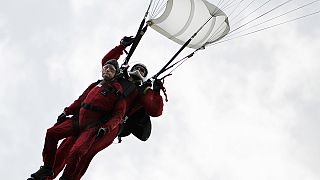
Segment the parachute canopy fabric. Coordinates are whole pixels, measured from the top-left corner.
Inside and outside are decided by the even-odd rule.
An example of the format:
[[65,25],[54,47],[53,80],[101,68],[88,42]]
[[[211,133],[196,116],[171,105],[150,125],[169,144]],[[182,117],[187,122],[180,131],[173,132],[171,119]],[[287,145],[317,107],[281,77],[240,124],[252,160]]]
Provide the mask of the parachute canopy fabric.
[[227,15],[217,7],[205,0],[168,0],[166,3],[165,8],[163,12],[159,17],[155,18],[150,18],[148,21],[149,26],[158,32],[177,43],[183,45],[187,41],[197,32],[197,34],[187,46],[195,49],[203,47],[209,44],[217,41],[227,35],[230,29]]

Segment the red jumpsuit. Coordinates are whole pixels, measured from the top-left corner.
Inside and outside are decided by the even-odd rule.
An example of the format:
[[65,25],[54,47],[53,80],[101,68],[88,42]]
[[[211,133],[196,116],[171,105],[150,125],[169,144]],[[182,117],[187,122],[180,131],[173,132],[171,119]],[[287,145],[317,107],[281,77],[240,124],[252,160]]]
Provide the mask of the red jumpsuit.
[[[162,114],[163,106],[163,102],[162,98],[160,94],[152,90],[148,90],[146,94],[140,97],[137,101],[139,103],[131,102],[129,102],[130,99],[126,98],[127,103],[128,107],[127,109],[133,109],[129,112],[127,112],[128,116],[132,115],[133,114],[141,108],[145,108],[147,114],[153,117],[157,117],[161,115]],[[103,138],[95,143],[84,157],[79,164],[81,166],[78,166],[74,177],[75,177],[76,180],[81,178],[85,173],[91,161],[96,154],[108,146],[112,143],[107,138]],[[130,103],[134,106],[132,108],[130,105]],[[133,93],[132,98],[134,95]]]
[[[131,111],[126,113],[129,116],[133,114],[141,108],[145,108],[148,115],[155,117],[161,116],[163,109],[163,101],[161,96],[159,92],[156,92],[150,89],[147,90],[144,95],[139,95],[138,89],[135,89],[129,96],[125,98],[126,103],[127,111]],[[81,160],[75,170],[76,171],[73,175],[73,179],[77,180],[83,176],[87,169],[91,161],[96,154],[110,145],[116,137],[119,131],[111,131],[108,136],[104,136],[100,139],[96,140],[87,153]],[[56,154],[56,160],[53,169],[55,177],[61,172],[65,164],[66,157],[67,157],[71,147],[74,142],[75,144],[76,137],[69,137],[62,142]],[[118,54],[120,58],[120,49],[122,54],[121,46],[118,46],[112,50],[103,58],[102,63],[103,65],[110,57],[110,53],[114,56]],[[109,138],[112,136],[113,138]]]
[[[110,131],[118,131],[119,125],[125,112],[126,106],[124,99],[118,98],[115,94],[110,92],[105,94],[101,93],[106,89],[104,85],[92,83],[77,100],[65,109],[66,115],[73,115],[79,112],[79,127],[81,132],[70,149],[68,157],[66,157],[66,167],[64,173],[66,177],[71,177],[76,166],[83,156],[89,150],[95,139],[95,135],[97,134],[97,128],[102,127],[106,128]],[[69,119],[59,124],[57,124],[47,130],[43,152],[43,157],[44,165],[51,167],[53,167],[54,163],[58,141],[69,136],[77,136],[77,132],[73,127],[72,120]],[[116,82],[112,82],[107,85],[121,92],[123,91],[121,85]],[[100,110],[98,111],[94,111],[81,106],[81,102],[84,102]],[[98,122],[106,121],[106,123],[98,123]],[[108,117],[104,116],[108,113]]]
[[[160,93],[156,92],[152,90],[147,90],[146,94],[140,97],[137,101],[139,103],[134,103],[133,101],[137,95],[137,91],[131,94],[126,100],[127,105],[134,105],[134,107],[127,106],[129,107],[126,109],[132,109],[127,116],[129,116],[141,108],[145,108],[146,112],[151,116],[156,117],[162,115],[163,105],[163,101]],[[87,153],[81,160],[78,164],[80,165],[77,166],[73,175],[73,179],[76,180],[80,179],[86,171],[91,161],[96,154],[110,145],[117,136],[118,131],[113,131],[107,136],[103,136],[101,139],[95,140],[89,151]],[[55,177],[61,172],[65,164],[65,160],[71,147],[74,142],[75,144],[76,137],[70,137],[65,140],[62,143],[59,147],[57,153],[57,159],[53,169]],[[110,139],[110,136],[115,137]]]

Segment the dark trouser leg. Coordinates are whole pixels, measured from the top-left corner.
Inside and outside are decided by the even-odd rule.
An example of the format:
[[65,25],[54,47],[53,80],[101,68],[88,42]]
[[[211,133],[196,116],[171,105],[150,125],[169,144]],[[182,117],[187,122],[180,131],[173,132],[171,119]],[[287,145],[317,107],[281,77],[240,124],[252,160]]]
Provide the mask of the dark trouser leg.
[[97,130],[94,128],[89,128],[91,129],[87,129],[82,132],[81,133],[74,144],[74,145],[71,149],[71,150],[67,159],[66,166],[63,173],[63,177],[67,178],[68,179],[72,179],[74,176],[75,171],[77,171],[77,167],[80,161],[85,155],[88,151],[94,142],[96,137]]
[[44,148],[42,153],[43,157],[44,165],[52,168],[54,164],[56,151],[58,142],[62,139],[73,135],[76,133],[73,130],[72,123],[71,119],[69,119],[48,129],[46,134]]
[[66,163],[66,160],[72,147],[74,144],[77,138],[77,136],[73,136],[65,139],[63,141],[59,146],[56,152],[55,162],[53,168],[54,175],[53,177],[48,179],[48,180],[52,180],[58,176],[58,175],[63,169]]
[[95,155],[102,150],[106,148],[110,145],[111,145],[114,140],[117,136],[118,132],[118,128],[115,128],[115,129],[104,136],[100,139],[94,141],[94,143],[86,154],[81,160],[76,168],[77,169],[75,175],[74,173],[75,180],[79,180],[85,173],[88,168],[90,163]]

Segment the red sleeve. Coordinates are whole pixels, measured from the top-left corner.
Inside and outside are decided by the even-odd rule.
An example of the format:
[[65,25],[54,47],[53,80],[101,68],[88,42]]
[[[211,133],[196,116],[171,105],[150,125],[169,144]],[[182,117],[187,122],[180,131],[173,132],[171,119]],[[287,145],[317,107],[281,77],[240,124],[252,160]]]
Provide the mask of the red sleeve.
[[148,115],[152,116],[153,117],[157,117],[161,115],[162,115],[163,107],[163,101],[162,97],[159,92],[156,92],[150,89],[148,89],[145,94],[145,95],[142,96],[140,100],[141,105],[144,107]]
[[102,62],[102,67],[108,60],[112,59],[114,59],[118,60],[123,53],[123,50],[126,48],[122,45],[119,45],[117,46],[108,52],[103,58],[101,64]]
[[106,128],[109,130],[109,132],[115,128],[117,128],[122,121],[123,118],[125,114],[126,108],[126,103],[124,99],[121,99],[117,101],[112,112],[112,115],[110,119],[101,127]]
[[75,115],[79,113],[81,106],[81,102],[83,102],[85,98],[86,98],[88,94],[91,90],[92,88],[96,86],[98,82],[94,82],[96,83],[92,83],[82,94],[83,95],[80,95],[78,99],[73,102],[70,106],[65,108],[64,111],[67,115]]

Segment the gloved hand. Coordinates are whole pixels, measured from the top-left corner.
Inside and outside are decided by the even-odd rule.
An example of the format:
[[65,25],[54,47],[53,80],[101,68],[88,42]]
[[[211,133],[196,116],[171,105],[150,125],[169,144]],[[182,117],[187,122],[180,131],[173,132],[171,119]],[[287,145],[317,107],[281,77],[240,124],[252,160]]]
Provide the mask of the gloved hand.
[[125,47],[126,47],[130,46],[133,42],[134,41],[134,37],[132,36],[125,36],[121,39],[120,44],[123,45]]
[[96,139],[98,139],[102,137],[107,133],[108,133],[108,129],[106,128],[99,128],[98,133],[97,131]]
[[145,94],[145,92],[147,89],[152,87],[152,83],[150,79],[146,80],[148,81],[144,81],[140,87],[141,88],[138,88],[140,93],[143,94]]
[[143,86],[146,87],[152,87],[152,83],[150,79],[146,80],[148,81],[143,82]]
[[63,113],[59,115],[57,119],[57,123],[60,123],[66,120],[67,118],[67,116],[65,112],[63,112]]
[[161,90],[163,88],[163,84],[160,79],[155,79],[153,83],[153,90],[157,92],[160,92],[160,88]]

